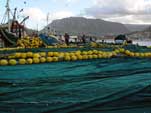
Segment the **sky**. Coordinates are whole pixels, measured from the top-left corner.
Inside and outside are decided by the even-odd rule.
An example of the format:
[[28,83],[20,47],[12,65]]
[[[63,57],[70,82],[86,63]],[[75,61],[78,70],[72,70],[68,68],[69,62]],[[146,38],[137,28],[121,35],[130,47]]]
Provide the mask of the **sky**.
[[[118,22],[126,24],[151,24],[151,0],[10,0],[10,7],[13,13],[14,8],[17,7],[18,11],[17,12],[17,18],[20,22],[24,17],[29,16],[29,18],[26,22],[26,26],[33,29],[40,29],[44,28],[47,24],[47,16],[49,13],[49,23],[56,19],[60,19],[68,17],[83,17],[95,19],[103,19],[109,21]],[[2,23],[2,18],[4,17],[5,11],[6,0],[0,0],[0,20]],[[23,9],[21,13],[20,10]]]

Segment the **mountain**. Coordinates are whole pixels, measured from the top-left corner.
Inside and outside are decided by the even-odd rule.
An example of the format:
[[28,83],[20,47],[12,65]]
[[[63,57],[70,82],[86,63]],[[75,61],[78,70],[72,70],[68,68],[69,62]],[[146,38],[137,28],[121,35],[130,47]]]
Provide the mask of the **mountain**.
[[151,25],[146,25],[132,24],[124,24],[127,28],[129,31],[133,32],[138,31],[142,31],[150,26]]
[[151,32],[151,26],[149,26],[142,31],[146,32]]
[[131,32],[126,35],[132,39],[137,40],[151,40],[151,26],[147,25],[149,26],[144,27],[146,28],[140,31]]
[[44,29],[43,32],[48,28],[52,29],[56,29],[55,30],[58,34],[62,34],[62,35],[67,32],[68,33],[71,35],[76,35],[83,34],[83,33],[87,35],[99,36],[106,35],[114,35],[121,34],[129,32],[129,31],[123,24],[119,23],[106,21],[99,19],[89,19],[81,17],[69,17],[71,18],[67,18],[56,20],[55,20]]
[[29,35],[33,35],[33,33],[37,33],[37,31],[29,28],[25,28],[25,30],[28,36]]

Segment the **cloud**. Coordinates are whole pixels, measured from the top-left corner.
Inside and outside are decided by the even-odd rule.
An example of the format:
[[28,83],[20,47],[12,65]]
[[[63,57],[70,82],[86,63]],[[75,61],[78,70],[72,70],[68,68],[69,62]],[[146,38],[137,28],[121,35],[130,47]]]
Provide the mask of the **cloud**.
[[[43,29],[46,25],[47,23],[46,19],[47,21],[47,13],[43,12],[41,9],[37,8],[27,8],[25,11],[24,9],[23,16],[29,16],[29,18],[28,22],[26,22],[27,27],[35,29],[37,29],[37,24],[39,27],[39,29]],[[74,16],[74,14],[72,12],[68,11],[55,11],[57,12],[49,13],[49,23],[56,19],[62,19],[62,18]]]
[[52,13],[52,16],[50,20],[52,21],[52,20],[65,18],[68,17],[74,16],[74,14],[72,12],[68,11],[57,11],[59,12]]
[[29,19],[27,23],[27,27],[37,29],[37,25],[38,23],[40,28],[44,26],[42,26],[44,23],[44,21],[46,17],[46,14],[43,12],[41,12],[43,11],[38,8],[28,8],[24,10],[23,15],[25,16],[29,16]]
[[[138,1],[130,0],[94,0],[94,5],[92,7],[85,9],[85,15],[92,16],[96,18],[102,18],[107,20],[118,21],[120,20],[120,21],[120,22],[125,23],[127,20],[127,23],[143,23],[147,22],[151,23],[151,15],[150,17],[151,11],[151,0],[136,0]],[[121,20],[119,19],[123,19]]]
[[57,2],[70,3],[74,3],[80,1],[78,0],[54,0],[52,1]]
[[67,2],[76,2],[80,0],[78,0],[67,0]]
[[23,15],[30,16],[31,19],[34,20],[39,21],[44,18],[45,14],[42,12],[43,11],[38,8],[29,8],[25,9],[26,10],[22,13],[25,14]]

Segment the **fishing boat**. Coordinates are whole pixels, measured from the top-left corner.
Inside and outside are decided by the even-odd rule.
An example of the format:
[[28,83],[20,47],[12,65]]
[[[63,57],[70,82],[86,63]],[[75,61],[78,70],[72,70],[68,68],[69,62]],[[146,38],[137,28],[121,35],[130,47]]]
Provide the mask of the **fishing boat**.
[[50,33],[51,28],[50,30],[50,27],[47,27],[49,24],[49,12],[46,17],[46,21],[47,19],[46,23],[46,30],[45,28],[44,33],[40,33],[39,36],[39,37],[43,42],[44,44],[48,46],[53,45],[55,45],[59,43],[59,38],[56,34],[55,30],[53,29]]
[[24,23],[29,17],[30,16],[25,17],[20,23],[16,18],[16,14],[17,8],[14,9],[14,13],[12,17],[10,15],[11,9],[10,11],[10,6],[9,4],[10,0],[7,0],[6,5],[6,10],[4,16],[4,17],[0,26],[0,47],[11,47],[16,46],[17,42],[17,40],[26,34],[25,29]]

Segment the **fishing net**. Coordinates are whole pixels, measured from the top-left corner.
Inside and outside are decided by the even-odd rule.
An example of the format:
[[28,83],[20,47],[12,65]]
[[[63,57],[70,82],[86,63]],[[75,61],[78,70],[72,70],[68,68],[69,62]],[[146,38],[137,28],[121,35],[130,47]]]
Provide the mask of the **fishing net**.
[[[0,112],[3,113],[122,113],[151,113],[151,64],[150,59],[146,58],[128,58],[124,57],[122,58],[117,58],[92,60],[69,62],[59,62],[40,64],[27,65],[7,66],[0,66]],[[148,51],[148,50],[142,47],[142,51]],[[132,49],[135,50],[136,48]]]

